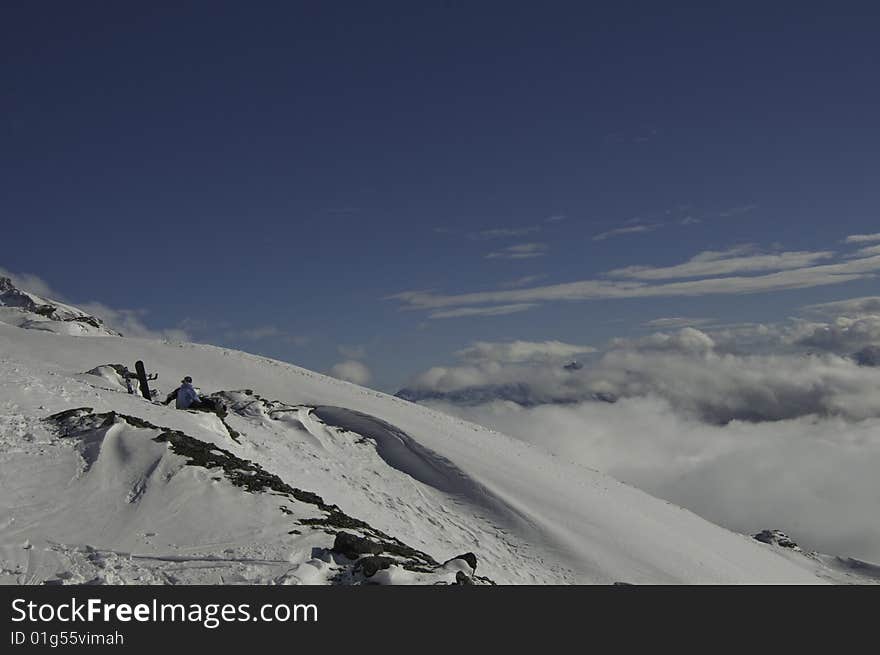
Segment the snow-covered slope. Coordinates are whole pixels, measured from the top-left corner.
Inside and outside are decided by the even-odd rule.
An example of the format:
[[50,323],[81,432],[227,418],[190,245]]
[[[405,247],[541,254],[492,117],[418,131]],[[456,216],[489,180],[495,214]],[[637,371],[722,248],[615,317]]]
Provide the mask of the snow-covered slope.
[[27,329],[32,329],[73,336],[121,336],[116,332],[111,330],[104,325],[102,320],[77,308],[57,301],[44,298],[17,288],[8,277],[0,277],[0,322]]
[[[822,563],[728,531],[600,473],[568,463],[528,444],[409,402],[273,360],[213,346],[132,339],[84,339],[0,325],[0,581],[9,583],[60,582],[423,582],[482,582],[481,575],[498,583],[816,583],[835,576]],[[159,377],[160,399],[186,374],[227,408],[221,415],[177,410],[129,394],[104,364],[130,365],[139,358]]]

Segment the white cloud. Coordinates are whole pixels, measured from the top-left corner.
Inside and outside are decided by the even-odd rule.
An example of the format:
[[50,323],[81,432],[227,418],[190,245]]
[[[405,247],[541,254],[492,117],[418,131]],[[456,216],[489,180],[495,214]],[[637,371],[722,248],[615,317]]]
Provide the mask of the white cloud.
[[874,233],[872,234],[860,234],[847,236],[844,241],[844,242],[849,244],[854,243],[863,243],[876,242],[880,241],[880,233]]
[[467,362],[495,362],[503,364],[534,362],[558,362],[573,358],[578,355],[595,352],[595,347],[571,344],[553,340],[537,342],[516,340],[507,342],[493,342],[479,341],[475,342],[468,347],[455,353],[459,358]]
[[189,341],[191,337],[187,331],[181,328],[155,329],[148,327],[144,322],[144,318],[149,312],[144,309],[116,309],[99,302],[77,303],[78,308],[87,313],[102,319],[106,326],[128,337],[150,339],[165,339],[177,341]]
[[560,366],[560,361],[575,356],[571,344],[525,342],[495,343],[482,341],[458,353],[464,365],[436,368],[411,380],[408,388],[434,393],[459,392],[471,386],[516,386],[525,403],[578,402],[601,395],[620,398],[650,396],[662,397],[681,413],[715,424],[736,420],[780,420],[813,414],[846,416],[854,420],[880,416],[880,371],[856,364],[852,355],[880,344],[880,314],[856,318],[838,317],[828,322],[811,322],[798,319],[782,325],[747,325],[706,332],[689,326],[673,332],[660,332],[636,339],[614,339],[603,357],[581,370],[571,371]]
[[810,288],[872,278],[880,269],[880,255],[796,268],[759,275],[715,277],[654,284],[639,280],[613,280],[589,279],[572,282],[519,289],[444,295],[430,292],[416,291],[402,292],[389,297],[400,301],[409,309],[436,310],[448,307],[472,305],[536,303],[554,301],[569,301],[614,298],[634,298],[764,293],[774,291]]
[[785,252],[774,254],[743,254],[744,247],[723,251],[705,251],[693,257],[685,263],[667,267],[633,266],[608,271],[607,276],[641,280],[661,280],[665,279],[703,277],[753,271],[777,271],[807,267],[821,260],[833,258],[834,253],[829,251],[815,252]]
[[853,318],[842,316],[836,318],[828,323],[801,323],[794,343],[800,346],[819,349],[827,352],[846,353],[852,353],[864,347],[880,343],[880,314]]
[[496,316],[507,315],[527,311],[538,306],[536,303],[520,303],[518,304],[503,305],[483,307],[468,307],[437,311],[431,312],[427,317],[431,319],[446,319],[479,316]]
[[360,385],[364,385],[368,383],[371,378],[371,373],[368,367],[361,362],[353,360],[347,360],[338,363],[331,367],[329,374],[336,378]]
[[562,458],[603,471],[731,529],[748,535],[765,528],[781,528],[808,549],[880,562],[880,526],[875,517],[880,500],[880,419],[852,422],[839,418],[804,417],[761,424],[734,422],[724,426],[709,425],[682,415],[666,401],[655,397],[639,397],[612,404],[592,402],[563,406],[518,407],[510,403],[494,403],[472,407],[437,405],[445,411],[514,436],[548,450]]
[[[782,528],[808,548],[880,562],[880,527],[875,518],[880,497],[880,393],[880,357],[880,297],[862,297],[804,308],[822,320],[791,319],[781,324],[738,324],[702,330],[691,327],[629,339],[613,339],[606,353],[579,369],[561,366],[571,344],[557,348],[536,342],[478,342],[459,352],[460,365],[431,368],[413,379],[408,390],[422,390],[431,405],[546,448],[557,455],[609,473],[736,531],[752,533],[765,528]],[[687,318],[658,319],[656,325],[671,326]],[[458,404],[442,403],[444,394]]]
[[875,255],[880,255],[880,244],[875,245],[862,248],[851,254],[847,255],[847,257],[852,258],[856,258],[867,257]]
[[593,237],[593,241],[602,241],[612,237],[629,234],[644,233],[654,231],[663,225],[659,224],[651,224],[649,225],[636,225],[614,229],[598,234]]
[[612,340],[611,345],[613,349],[633,349],[640,352],[655,351],[673,352],[678,354],[701,355],[711,352],[715,347],[715,343],[709,335],[702,331],[692,327],[685,327],[671,333],[659,332],[636,340],[618,339]]
[[645,322],[644,326],[659,329],[673,329],[677,328],[698,326],[712,323],[713,319],[703,318],[675,317],[662,317]]
[[857,316],[865,314],[880,314],[880,296],[870,296],[868,297],[861,297],[826,303],[810,305],[803,308],[807,313],[844,316]]
[[545,243],[524,243],[510,246],[499,251],[491,252],[485,256],[488,259],[523,259],[539,257],[546,255],[549,248]]
[[[687,328],[671,334],[660,333],[635,340],[617,340],[601,359],[578,370],[564,369],[558,362],[507,356],[491,344],[462,351],[463,365],[431,368],[415,379],[411,387],[455,395],[457,406],[437,400],[427,401],[442,410],[520,438],[580,464],[602,470],[734,530],[749,534],[770,527],[783,529],[808,548],[880,562],[880,526],[875,519],[880,496],[880,395],[880,368],[864,366],[836,354],[807,355],[785,349],[825,333],[815,324],[797,322],[788,326],[745,325],[735,329],[772,343],[784,353],[736,354],[725,351],[728,336]],[[849,347],[849,337],[834,333],[822,347]],[[525,399],[519,403],[486,400],[499,394]],[[617,403],[597,402],[598,398],[617,398]]]

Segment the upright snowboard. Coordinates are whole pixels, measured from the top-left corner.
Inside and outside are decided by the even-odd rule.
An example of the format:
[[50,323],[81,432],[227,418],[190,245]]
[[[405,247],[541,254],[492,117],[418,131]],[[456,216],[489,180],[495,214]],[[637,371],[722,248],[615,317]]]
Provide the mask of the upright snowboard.
[[138,360],[135,365],[140,388],[142,394],[146,399],[151,401],[152,399],[151,393],[148,384],[148,377],[145,370],[144,363],[140,360]]

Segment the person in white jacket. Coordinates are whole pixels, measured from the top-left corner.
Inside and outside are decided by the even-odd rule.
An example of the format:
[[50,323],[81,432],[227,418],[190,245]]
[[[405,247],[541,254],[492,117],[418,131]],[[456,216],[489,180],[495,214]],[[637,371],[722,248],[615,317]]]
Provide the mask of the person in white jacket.
[[185,376],[181,383],[181,386],[177,389],[176,398],[176,409],[195,409],[201,407],[203,403],[192,384],[192,378],[189,376]]

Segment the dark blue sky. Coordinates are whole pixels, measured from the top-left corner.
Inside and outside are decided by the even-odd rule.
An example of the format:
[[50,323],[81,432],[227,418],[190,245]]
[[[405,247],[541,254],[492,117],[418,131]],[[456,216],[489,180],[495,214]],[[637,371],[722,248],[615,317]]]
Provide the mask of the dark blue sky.
[[[740,250],[730,255],[835,251],[815,264],[842,262],[854,248],[841,243],[848,235],[878,233],[880,116],[878,12],[870,5],[790,3],[669,8],[665,3],[371,3],[212,3],[10,2],[0,10],[2,138],[0,158],[1,267],[36,274],[69,300],[147,311],[141,319],[154,331],[184,326],[194,339],[231,345],[323,370],[358,349],[379,387],[393,389],[418,369],[442,361],[474,339],[555,339],[595,345],[660,317],[699,316],[726,322],[781,319],[806,303],[871,293],[877,282],[864,274],[843,284],[809,284],[746,295],[710,292],[559,299],[554,284],[607,278],[614,268],[677,265],[705,251]],[[504,296],[477,302],[458,295],[509,289],[517,279],[524,289],[543,288],[526,300]],[[412,289],[434,292],[426,301],[387,298]],[[443,312],[476,308],[481,315],[443,317]],[[740,276],[767,274],[740,261]]]

